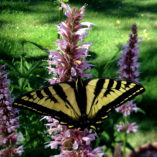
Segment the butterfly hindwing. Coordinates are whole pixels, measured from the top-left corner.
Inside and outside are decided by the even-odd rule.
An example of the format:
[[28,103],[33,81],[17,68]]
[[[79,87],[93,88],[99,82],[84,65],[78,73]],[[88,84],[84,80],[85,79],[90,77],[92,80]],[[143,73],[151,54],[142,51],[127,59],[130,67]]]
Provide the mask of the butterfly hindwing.
[[[144,91],[144,89],[141,85],[134,82],[121,80],[108,79],[100,78],[101,79],[97,78],[99,79],[95,79],[87,80],[86,83],[87,103],[87,107],[86,114],[89,116],[87,117],[96,123],[96,124],[100,124],[101,123],[103,119],[107,118],[108,112],[110,112],[112,109],[121,105],[127,101],[131,99]],[[92,100],[91,98],[92,96]]]
[[28,93],[15,100],[14,104],[12,105],[16,106],[29,109],[42,114],[45,115],[50,115],[54,118],[58,119],[62,124],[67,124],[70,126],[68,127],[73,127],[72,123],[78,121],[81,115],[76,99],[76,95],[73,87],[75,86],[74,82],[69,82],[71,83],[62,83],[56,84],[46,87]]

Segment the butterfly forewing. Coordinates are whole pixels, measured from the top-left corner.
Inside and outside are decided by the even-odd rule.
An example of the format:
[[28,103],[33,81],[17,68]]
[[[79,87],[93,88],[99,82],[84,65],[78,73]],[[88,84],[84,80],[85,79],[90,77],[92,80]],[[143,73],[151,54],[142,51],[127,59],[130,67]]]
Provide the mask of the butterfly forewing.
[[60,121],[70,124],[70,126],[73,121],[78,121],[81,114],[79,108],[77,104],[75,93],[73,87],[74,82],[69,83],[63,83],[52,85],[48,87],[45,87],[41,89],[36,90],[28,93],[15,100],[14,104],[12,105],[17,106],[29,109],[42,114],[46,115],[50,115],[54,118],[58,119]]
[[[101,78],[103,79],[93,79],[89,80],[86,86],[87,100],[87,108],[86,113],[88,116],[88,118],[99,123],[104,119],[107,118],[108,112],[110,112],[112,109],[121,105],[127,101],[131,99],[144,91],[144,88],[139,84],[133,83],[135,82],[117,80],[111,79],[105,79]],[[90,100],[90,99],[92,95],[92,100]]]

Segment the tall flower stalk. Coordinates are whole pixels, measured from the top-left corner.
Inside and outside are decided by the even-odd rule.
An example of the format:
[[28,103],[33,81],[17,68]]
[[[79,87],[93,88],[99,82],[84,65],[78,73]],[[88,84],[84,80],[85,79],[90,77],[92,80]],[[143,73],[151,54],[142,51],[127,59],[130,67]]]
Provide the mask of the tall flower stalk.
[[[20,142],[19,139],[20,141],[21,136],[18,134],[16,132],[19,127],[19,125],[18,121],[19,117],[17,117],[18,111],[18,110],[13,108],[12,105],[13,100],[9,91],[9,83],[7,79],[7,74],[4,70],[4,65],[0,65],[0,156],[3,157],[10,157],[19,156],[22,154],[23,150],[23,145],[19,146]],[[18,143],[18,147],[17,145]]]
[[[138,69],[140,65],[139,61],[138,63],[139,53],[139,49],[138,45],[142,42],[139,42],[139,39],[137,35],[137,26],[138,25],[134,24],[132,26],[132,32],[133,33],[129,34],[129,40],[125,46],[123,46],[123,52],[121,55],[121,57],[118,63],[120,67],[119,71],[117,72],[120,74],[120,78],[123,79],[134,81],[138,82],[139,78],[138,78],[140,73]],[[124,132],[123,152],[123,157],[126,157],[126,152],[127,134],[129,133],[133,133],[137,132],[138,127],[135,122],[131,123],[128,122],[128,117],[133,111],[137,112],[138,108],[137,108],[136,104],[131,101],[130,101],[116,109],[116,111],[122,113],[123,115],[124,122],[121,123],[121,125],[117,125],[117,131],[121,131]]]
[[[62,38],[57,40],[57,47],[58,45],[57,51],[50,51],[48,62],[48,66],[49,74],[53,74],[53,78],[49,80],[50,84],[74,80],[75,81],[76,77],[89,77],[91,74],[84,73],[86,69],[89,72],[91,65],[85,60],[88,55],[88,50],[90,49],[91,43],[88,42],[84,43],[84,37],[88,35],[87,31],[90,29],[93,24],[88,22],[80,22],[84,16],[85,6],[84,6],[78,10],[75,8],[71,8],[67,5],[61,2],[61,7],[65,9],[65,14],[68,20],[61,22],[58,26],[58,33]],[[80,131],[76,129],[68,129],[65,125],[60,125],[58,121],[48,116],[43,119],[47,119],[49,123],[46,125],[49,127],[48,132],[51,136],[52,140],[47,146],[53,149],[60,148],[61,152],[58,156],[57,154],[56,157],[99,157],[103,156],[103,154],[100,147],[93,150],[91,146],[91,141],[95,140],[96,134],[91,132],[86,129],[84,131]]]
[[62,39],[58,39],[57,42],[57,51],[50,51],[48,63],[49,74],[53,73],[53,78],[49,80],[50,84],[59,82],[63,82],[73,80],[78,76],[83,77],[88,77],[91,75],[89,74],[85,74],[84,71],[86,70],[90,70],[91,65],[87,63],[86,58],[88,55],[88,50],[90,49],[91,43],[89,42],[84,43],[84,37],[88,35],[87,31],[90,29],[93,24],[88,22],[84,22],[80,23],[81,20],[83,19],[85,6],[79,9],[79,11],[78,12],[76,8],[71,9],[67,4],[61,3],[61,7],[62,7],[66,10],[65,15],[67,16],[67,20],[65,22],[61,22],[58,26],[58,35],[59,33]]

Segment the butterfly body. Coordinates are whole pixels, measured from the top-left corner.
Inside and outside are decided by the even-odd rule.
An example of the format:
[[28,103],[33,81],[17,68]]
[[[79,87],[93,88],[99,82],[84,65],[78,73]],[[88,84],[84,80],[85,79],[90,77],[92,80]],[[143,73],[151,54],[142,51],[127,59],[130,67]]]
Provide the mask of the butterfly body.
[[78,78],[76,81],[59,83],[55,84],[27,93],[19,98],[17,98],[13,104],[16,107],[26,108],[34,111],[44,115],[49,115],[58,120],[59,120],[60,124],[66,125],[70,128],[77,128],[83,130],[86,128],[91,128],[96,130],[97,126],[101,124],[104,119],[108,117],[108,113],[114,109],[114,108],[119,106],[143,92],[144,92],[143,86],[137,83],[129,81],[111,79],[105,78],[101,78],[82,80]]

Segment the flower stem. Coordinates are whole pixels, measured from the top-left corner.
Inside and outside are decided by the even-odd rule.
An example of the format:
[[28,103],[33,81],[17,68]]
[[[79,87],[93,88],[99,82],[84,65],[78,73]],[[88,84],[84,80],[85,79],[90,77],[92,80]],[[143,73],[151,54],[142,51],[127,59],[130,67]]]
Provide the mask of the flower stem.
[[124,135],[123,148],[123,157],[126,157],[126,151],[127,137],[127,131],[126,133],[127,129],[127,116],[124,116],[124,120],[126,131],[125,130]]

